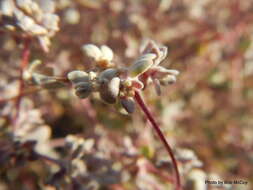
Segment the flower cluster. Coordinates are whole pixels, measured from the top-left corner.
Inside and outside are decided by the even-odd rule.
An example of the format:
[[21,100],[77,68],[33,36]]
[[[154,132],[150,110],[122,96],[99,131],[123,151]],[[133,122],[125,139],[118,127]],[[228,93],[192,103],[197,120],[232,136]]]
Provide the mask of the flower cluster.
[[159,65],[165,58],[167,54],[167,48],[164,46],[160,46],[153,41],[149,41],[142,48],[140,57],[135,60],[133,64],[128,67],[122,68],[117,68],[113,62],[113,52],[109,47],[104,45],[99,48],[92,44],[83,45],[82,49],[85,55],[91,59],[95,64],[95,69],[88,72],[76,70],[68,73],[67,77],[72,83],[74,87],[76,95],[80,98],[87,98],[92,92],[98,92],[102,100],[110,104],[114,104],[118,102],[129,113],[134,113],[135,103],[133,98],[136,90],[142,90],[152,81],[159,96],[160,92],[161,94],[160,86],[170,84],[176,82],[176,76],[180,73],[176,70],[167,69]]
[[59,29],[58,24],[59,20],[58,16],[54,14],[55,8],[54,2],[50,0],[40,0],[36,1],[30,0],[2,0],[0,3],[0,26],[9,32],[17,33],[25,37],[37,37],[42,47],[47,52],[50,44],[50,39]]

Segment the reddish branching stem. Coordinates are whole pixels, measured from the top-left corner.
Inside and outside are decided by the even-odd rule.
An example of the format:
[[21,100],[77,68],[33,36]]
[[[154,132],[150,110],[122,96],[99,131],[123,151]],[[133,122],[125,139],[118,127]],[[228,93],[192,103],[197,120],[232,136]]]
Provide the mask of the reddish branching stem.
[[170,146],[166,140],[166,139],[159,127],[151,113],[148,109],[146,105],[139,92],[137,91],[135,91],[135,99],[136,101],[139,105],[142,110],[145,114],[147,118],[150,122],[155,130],[160,139],[166,148],[166,149],[168,153],[171,158],[175,170],[176,176],[176,189],[179,190],[181,189],[181,185],[179,172],[177,162],[175,158],[172,150]]
[[31,88],[25,91],[23,90],[22,92],[15,96],[6,98],[0,98],[0,104],[2,104],[6,103],[10,101],[17,101],[18,98],[22,98],[23,96],[27,96],[43,90],[44,90],[43,88],[39,88],[35,87],[37,88]]
[[[0,104],[2,104],[6,103],[10,101],[14,101],[18,102],[18,99],[20,99],[24,96],[27,96],[43,90],[49,90],[49,89],[48,89],[41,87],[36,87],[32,86],[25,90],[24,89],[15,96],[6,98],[0,98]],[[55,77],[55,79],[57,79],[59,81],[63,82],[67,84],[69,83],[68,79],[66,79],[63,77]],[[51,89],[50,90],[54,90],[55,89]]]
[[[30,46],[31,40],[29,38],[25,38],[27,39],[24,39],[24,45],[22,53],[22,58],[20,68],[19,89],[19,94],[22,94],[24,90],[24,84],[23,77],[23,73],[29,62],[30,52]],[[14,117],[14,126],[15,128],[17,117],[18,119],[19,113],[20,104],[22,96],[18,96],[17,100],[16,101],[16,113]]]

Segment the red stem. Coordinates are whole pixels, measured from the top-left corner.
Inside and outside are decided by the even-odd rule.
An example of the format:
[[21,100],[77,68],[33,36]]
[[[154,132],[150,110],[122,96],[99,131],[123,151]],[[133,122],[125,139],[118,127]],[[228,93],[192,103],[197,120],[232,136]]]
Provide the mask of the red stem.
[[175,170],[176,176],[176,189],[179,190],[181,189],[181,185],[179,172],[177,162],[174,156],[173,152],[171,148],[166,140],[165,136],[164,136],[155,120],[152,115],[148,109],[139,92],[137,91],[135,91],[135,99],[137,103],[138,103],[142,110],[145,114],[147,118],[150,122],[155,130],[160,139],[166,148],[166,149],[168,153],[171,158]]
[[4,98],[0,98],[0,104],[7,103],[7,102],[16,100],[16,102],[18,98],[23,98],[21,97],[26,96],[32,94],[36,92],[38,92],[45,89],[40,88],[31,88],[31,89],[24,91],[23,91],[17,95],[12,97]]
[[[19,94],[22,94],[24,89],[23,72],[26,67],[27,67],[30,55],[30,41],[31,43],[30,39],[25,39],[24,42],[24,47],[22,51],[22,59],[20,67],[20,75],[19,82],[20,80],[19,87]],[[19,114],[20,104],[22,96],[18,96],[16,103],[16,113],[14,117],[14,128],[15,128],[17,117],[18,119]]]

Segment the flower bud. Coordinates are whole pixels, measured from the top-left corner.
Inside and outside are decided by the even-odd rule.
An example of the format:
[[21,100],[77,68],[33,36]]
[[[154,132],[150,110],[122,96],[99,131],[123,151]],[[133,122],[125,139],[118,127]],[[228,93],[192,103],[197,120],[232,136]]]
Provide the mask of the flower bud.
[[93,60],[98,60],[102,55],[102,53],[100,49],[96,46],[92,44],[85,44],[87,45],[83,45],[82,48],[83,53],[89,57],[95,59]]
[[112,61],[113,57],[113,52],[108,46],[104,45],[102,45],[100,49],[101,49],[102,57],[102,59],[109,61]]
[[117,98],[119,94],[120,84],[120,78],[116,77],[113,78],[113,79],[109,81],[105,80],[100,84],[100,88],[99,90],[101,99],[102,99],[106,102],[112,104],[116,103]]
[[135,108],[135,102],[133,98],[129,97],[122,97],[121,99],[120,97],[120,102],[123,108],[130,114],[134,112]]
[[29,69],[24,70],[23,75],[23,79],[26,80],[31,80],[32,78],[32,74],[38,70],[39,70],[39,69],[41,66],[42,62],[39,60],[35,60],[31,62],[28,68]]
[[38,85],[42,86],[44,88],[51,89],[64,87],[65,85],[65,84],[57,80],[53,77],[52,76],[48,76],[41,74],[37,73],[33,73],[32,76],[32,83]]
[[77,71],[72,71],[68,73],[67,77],[71,82],[75,84],[81,82],[88,82],[89,78],[89,77],[88,73],[87,73],[83,71],[75,70]]
[[153,64],[153,63],[152,59],[140,59],[142,60],[138,60],[135,62],[134,63],[129,69],[129,73],[131,77],[136,77],[142,74],[148,70]]
[[147,53],[143,55],[138,58],[137,61],[139,61],[143,59],[148,59],[152,60],[156,58],[156,54],[152,53]]
[[75,88],[76,92],[75,93],[78,97],[82,99],[86,98],[91,94],[92,90],[92,84],[89,82],[80,82],[76,84]]
[[48,89],[52,89],[61,88],[65,86],[65,84],[61,82],[56,80],[57,79],[51,78],[53,79],[48,79],[47,81],[43,81],[41,85],[42,87]]
[[111,80],[112,78],[117,76],[118,75],[118,71],[119,70],[110,68],[108,69],[107,69],[101,72],[99,76],[99,81],[102,81],[106,79],[107,80]]
[[119,93],[120,85],[120,78],[118,77],[114,77],[108,84],[108,88],[111,94],[115,97],[117,97]]
[[91,80],[91,81],[96,79],[97,75],[97,73],[92,71],[91,70],[88,74],[89,80]]

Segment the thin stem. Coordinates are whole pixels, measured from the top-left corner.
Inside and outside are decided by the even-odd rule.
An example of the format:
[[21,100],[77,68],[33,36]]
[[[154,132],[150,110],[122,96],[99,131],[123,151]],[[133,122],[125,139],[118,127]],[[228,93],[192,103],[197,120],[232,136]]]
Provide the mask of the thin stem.
[[[24,96],[25,96],[36,93],[37,92],[44,90],[49,90],[47,91],[51,90],[51,91],[56,89],[47,89],[40,86],[36,87],[31,87],[27,90],[22,90],[22,92],[19,92],[19,94],[15,96],[6,98],[0,98],[0,104],[10,102],[8,101],[13,101],[22,98]],[[63,82],[67,84],[69,83],[68,79],[66,79],[63,77],[55,77],[55,79],[61,82]]]
[[45,89],[38,87],[34,88],[32,88],[25,91],[23,91],[19,94],[15,96],[6,98],[2,98],[2,100],[0,97],[0,104],[10,102],[8,101],[13,101],[18,99],[18,98],[32,94],[36,92],[38,92],[42,90],[46,90]]
[[142,110],[145,114],[147,118],[150,122],[155,130],[160,139],[164,145],[168,153],[171,158],[175,170],[176,176],[176,189],[179,190],[181,189],[181,184],[179,172],[177,162],[175,158],[172,150],[170,146],[166,140],[165,136],[164,136],[155,120],[152,115],[148,109],[139,92],[137,91],[135,91],[135,99],[136,101],[139,105]]
[[[24,47],[22,51],[22,58],[20,67],[19,86],[19,94],[22,94],[23,92],[24,87],[23,74],[24,69],[27,67],[29,61],[30,53],[30,46],[31,40],[27,38],[27,39],[24,40]],[[14,117],[14,130],[15,128],[16,122],[19,115],[20,104],[22,96],[18,96],[17,100],[16,101],[16,113]]]

